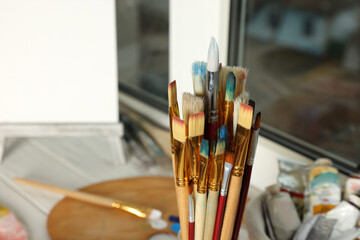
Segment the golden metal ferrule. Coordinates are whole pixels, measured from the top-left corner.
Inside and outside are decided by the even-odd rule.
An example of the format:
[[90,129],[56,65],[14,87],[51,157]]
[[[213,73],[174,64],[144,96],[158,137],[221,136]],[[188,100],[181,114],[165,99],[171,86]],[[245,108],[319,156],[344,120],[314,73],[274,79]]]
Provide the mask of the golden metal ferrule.
[[197,188],[197,192],[202,194],[207,192],[207,179],[208,181],[207,175],[208,171],[209,159],[201,155],[200,154],[199,163],[199,176]]
[[225,101],[225,105],[223,119],[224,117],[224,123],[226,126],[228,133],[228,148],[230,149],[234,149],[234,145],[233,126],[233,118],[234,106],[234,102],[230,101]]
[[199,136],[195,136],[197,137],[189,137],[187,142],[188,146],[189,157],[190,175],[189,174],[190,180],[195,184],[197,184],[198,180],[199,166],[200,148],[201,142],[201,137]]
[[121,209],[142,218],[147,218],[151,213],[153,209],[151,208],[140,206],[134,204],[128,203],[123,202],[119,200],[115,200],[111,205],[112,207],[117,209]]
[[187,149],[186,144],[186,140],[184,143],[180,142],[175,139],[174,140],[174,151],[175,165],[176,185],[179,187],[184,187],[188,185],[189,178],[188,177],[188,163],[186,157],[186,151]]
[[209,182],[208,184],[209,190],[214,191],[219,191],[220,189],[223,172],[224,164],[224,154],[219,154],[218,156],[217,154],[212,162],[211,167],[209,173]]
[[178,105],[176,102],[176,104],[170,107],[169,108],[169,122],[170,134],[171,150],[172,155],[174,152],[174,147],[173,140],[174,142],[173,135],[172,124],[172,120],[174,116],[179,117],[179,112]]
[[232,175],[240,177],[243,176],[244,171],[244,167],[246,162],[247,157],[249,140],[250,134],[250,130],[239,126],[238,125],[236,133],[235,150],[235,161],[233,167]]

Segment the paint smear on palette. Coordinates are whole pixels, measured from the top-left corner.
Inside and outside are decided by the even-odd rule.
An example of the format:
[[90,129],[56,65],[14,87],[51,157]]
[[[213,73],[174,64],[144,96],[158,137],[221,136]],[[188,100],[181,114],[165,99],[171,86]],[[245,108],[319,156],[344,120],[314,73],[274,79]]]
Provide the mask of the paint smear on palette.
[[160,230],[166,228],[168,224],[167,223],[167,222],[161,219],[151,219],[153,220],[148,220],[152,228],[157,229],[155,230]]
[[27,234],[23,226],[19,220],[18,220],[14,214],[4,207],[0,205],[0,239],[3,240],[26,240],[28,239]]

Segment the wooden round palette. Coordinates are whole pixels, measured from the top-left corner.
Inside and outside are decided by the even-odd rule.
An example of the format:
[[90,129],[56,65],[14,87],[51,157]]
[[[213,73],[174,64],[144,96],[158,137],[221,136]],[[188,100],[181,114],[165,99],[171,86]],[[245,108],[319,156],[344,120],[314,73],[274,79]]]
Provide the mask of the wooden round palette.
[[[124,211],[108,208],[98,206],[71,199],[66,197],[54,207],[48,217],[47,226],[49,234],[53,240],[63,240],[67,239],[78,240],[107,239],[105,240],[120,239],[124,240],[147,239],[156,233],[172,233],[169,229],[170,221],[166,229],[160,230],[153,229],[147,221]],[[167,221],[170,215],[178,216],[173,178],[161,177],[141,177],[139,178],[133,178],[108,181],[96,184],[80,189],[82,191],[118,199],[136,204],[152,207],[161,210],[163,214],[162,219]]]

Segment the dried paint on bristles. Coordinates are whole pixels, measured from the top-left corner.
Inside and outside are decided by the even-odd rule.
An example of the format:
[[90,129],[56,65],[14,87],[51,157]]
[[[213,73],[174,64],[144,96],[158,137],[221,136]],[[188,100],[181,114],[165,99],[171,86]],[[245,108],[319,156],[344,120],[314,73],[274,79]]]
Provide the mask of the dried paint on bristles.
[[225,140],[225,147],[227,147],[228,141],[228,133],[226,125],[223,125],[220,130],[220,135],[219,133],[220,138],[226,139]]
[[195,61],[192,65],[192,72],[193,88],[195,95],[200,96],[204,96],[205,94],[206,75],[207,71],[207,66],[206,62],[200,61]]
[[190,93],[188,93],[184,92],[182,97],[183,103],[182,102],[183,116],[184,120],[186,124],[189,124],[189,117],[190,115],[202,112],[204,112],[204,98],[199,96],[196,96]]
[[228,101],[232,101],[234,100],[235,88],[235,75],[231,71],[228,75],[227,79],[225,95],[225,100]]
[[185,122],[179,118],[177,117],[173,117],[172,125],[173,133],[173,138],[180,142],[184,143],[185,141],[186,135],[186,131]]
[[249,104],[248,103],[249,99],[249,95],[248,92],[244,91],[240,96],[236,97],[234,101],[234,105],[233,122],[233,136],[235,136],[239,113],[241,103]]
[[225,154],[225,161],[231,164],[235,163],[234,162],[235,154],[235,152],[231,150],[227,150]]
[[238,119],[238,125],[239,125],[246,129],[250,129],[252,124],[253,112],[253,108],[250,106],[246,104],[242,103],[240,106],[239,114]]
[[209,156],[209,144],[208,140],[204,139],[202,139],[201,144],[200,151],[200,155],[201,155],[206,158],[210,157]]
[[224,138],[219,138],[217,142],[216,149],[216,154],[214,155],[220,155],[224,153],[225,149],[225,142]]
[[204,133],[204,123],[205,119],[204,114],[203,112],[199,113],[198,113],[190,115],[189,120],[189,137],[202,136]]
[[177,95],[176,84],[176,80],[172,81],[172,82],[168,84],[168,101],[169,107],[176,105],[177,101]]
[[235,97],[239,96],[240,94],[244,92],[246,82],[246,78],[248,74],[248,69],[242,67],[236,66],[238,67],[233,67],[232,70],[233,71],[236,78],[236,84],[235,93]]

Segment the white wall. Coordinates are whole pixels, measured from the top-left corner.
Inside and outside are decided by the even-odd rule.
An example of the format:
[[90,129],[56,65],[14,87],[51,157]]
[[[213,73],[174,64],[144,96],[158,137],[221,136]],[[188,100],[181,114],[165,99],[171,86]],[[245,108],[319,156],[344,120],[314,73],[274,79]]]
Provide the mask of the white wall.
[[117,122],[118,118],[117,89],[116,43],[115,20],[115,0],[14,0],[10,1],[0,0],[0,123],[55,122]]
[[[227,65],[227,53],[228,49],[230,4],[230,0],[170,0],[170,48],[169,81],[177,80],[177,90],[178,94],[185,92],[193,92],[192,86],[191,69],[191,65],[193,61],[198,60],[207,61],[207,55],[211,37],[214,36],[218,43],[220,56],[219,54],[220,61],[223,65]],[[181,113],[181,103],[179,100],[179,107]]]

